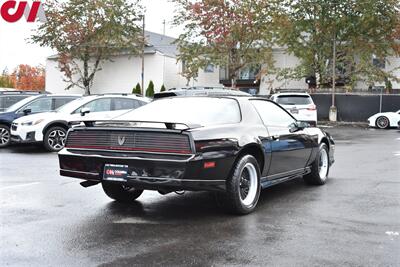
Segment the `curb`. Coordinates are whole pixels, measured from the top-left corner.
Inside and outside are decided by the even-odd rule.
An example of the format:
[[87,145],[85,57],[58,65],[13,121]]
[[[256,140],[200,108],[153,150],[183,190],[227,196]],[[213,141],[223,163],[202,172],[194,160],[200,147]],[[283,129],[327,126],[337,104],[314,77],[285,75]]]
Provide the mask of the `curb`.
[[340,122],[322,121],[318,121],[318,127],[334,127],[347,126],[361,128],[368,128],[369,126],[369,124],[364,122]]

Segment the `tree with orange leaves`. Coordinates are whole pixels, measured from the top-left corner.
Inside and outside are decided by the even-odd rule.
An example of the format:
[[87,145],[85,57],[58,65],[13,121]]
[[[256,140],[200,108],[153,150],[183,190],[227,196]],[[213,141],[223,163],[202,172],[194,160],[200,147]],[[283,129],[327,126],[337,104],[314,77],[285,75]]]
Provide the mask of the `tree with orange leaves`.
[[16,89],[22,90],[26,90],[41,91],[45,89],[45,70],[43,66],[32,67],[32,66],[25,64],[20,64],[14,71],[11,76],[11,79]]

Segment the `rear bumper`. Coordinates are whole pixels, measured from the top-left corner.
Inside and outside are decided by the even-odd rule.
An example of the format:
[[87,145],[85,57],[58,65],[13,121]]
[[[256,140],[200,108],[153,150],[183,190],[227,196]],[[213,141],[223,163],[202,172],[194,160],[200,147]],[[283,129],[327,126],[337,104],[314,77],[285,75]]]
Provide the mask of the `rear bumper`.
[[[184,190],[193,191],[205,190],[212,191],[224,191],[227,178],[234,160],[234,156],[222,157],[218,155],[212,159],[194,155],[186,157],[178,156],[165,158],[135,153],[100,153],[92,154],[86,150],[83,154],[78,154],[76,150],[72,152],[65,149],[59,153],[60,175],[65,176],[99,182],[103,181],[104,164],[110,164],[129,165],[128,176],[126,182],[116,182],[131,185],[139,189],[153,190],[174,191]],[[215,167],[204,169],[204,162],[215,161]]]

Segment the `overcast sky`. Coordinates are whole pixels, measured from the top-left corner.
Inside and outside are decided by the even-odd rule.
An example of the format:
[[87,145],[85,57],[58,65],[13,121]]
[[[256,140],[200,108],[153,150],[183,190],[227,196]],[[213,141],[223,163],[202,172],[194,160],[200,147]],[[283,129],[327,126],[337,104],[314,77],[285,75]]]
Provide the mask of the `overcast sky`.
[[[7,23],[0,18],[0,74],[5,67],[7,67],[9,71],[13,70],[17,65],[22,64],[36,65],[43,64],[44,66],[46,57],[55,53],[51,49],[28,43],[26,39],[31,35],[32,31],[36,27],[39,22],[33,23],[27,23],[24,18],[15,23]],[[141,0],[146,9],[146,30],[147,30],[159,33],[163,33],[163,20],[166,19],[166,35],[172,36],[176,37],[179,33],[179,29],[172,27],[170,23],[173,17],[174,5],[168,0]]]

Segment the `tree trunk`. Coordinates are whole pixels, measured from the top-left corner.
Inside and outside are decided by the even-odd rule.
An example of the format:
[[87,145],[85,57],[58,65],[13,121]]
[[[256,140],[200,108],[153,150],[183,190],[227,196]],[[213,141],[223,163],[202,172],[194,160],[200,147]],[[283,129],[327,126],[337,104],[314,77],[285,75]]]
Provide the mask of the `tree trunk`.
[[84,76],[82,80],[85,92],[85,95],[90,95],[90,87],[88,63],[89,57],[87,54],[85,54],[83,62],[83,66],[84,70],[83,76]]
[[315,91],[319,91],[321,84],[321,76],[319,72],[316,72],[315,75],[316,80],[316,84]]
[[237,84],[238,70],[237,72],[236,68],[231,68],[229,71],[229,78],[231,82],[231,87],[236,89],[237,88]]
[[[85,95],[90,95],[91,94],[90,89],[90,85],[85,84]],[[90,84],[89,82],[88,84]]]

